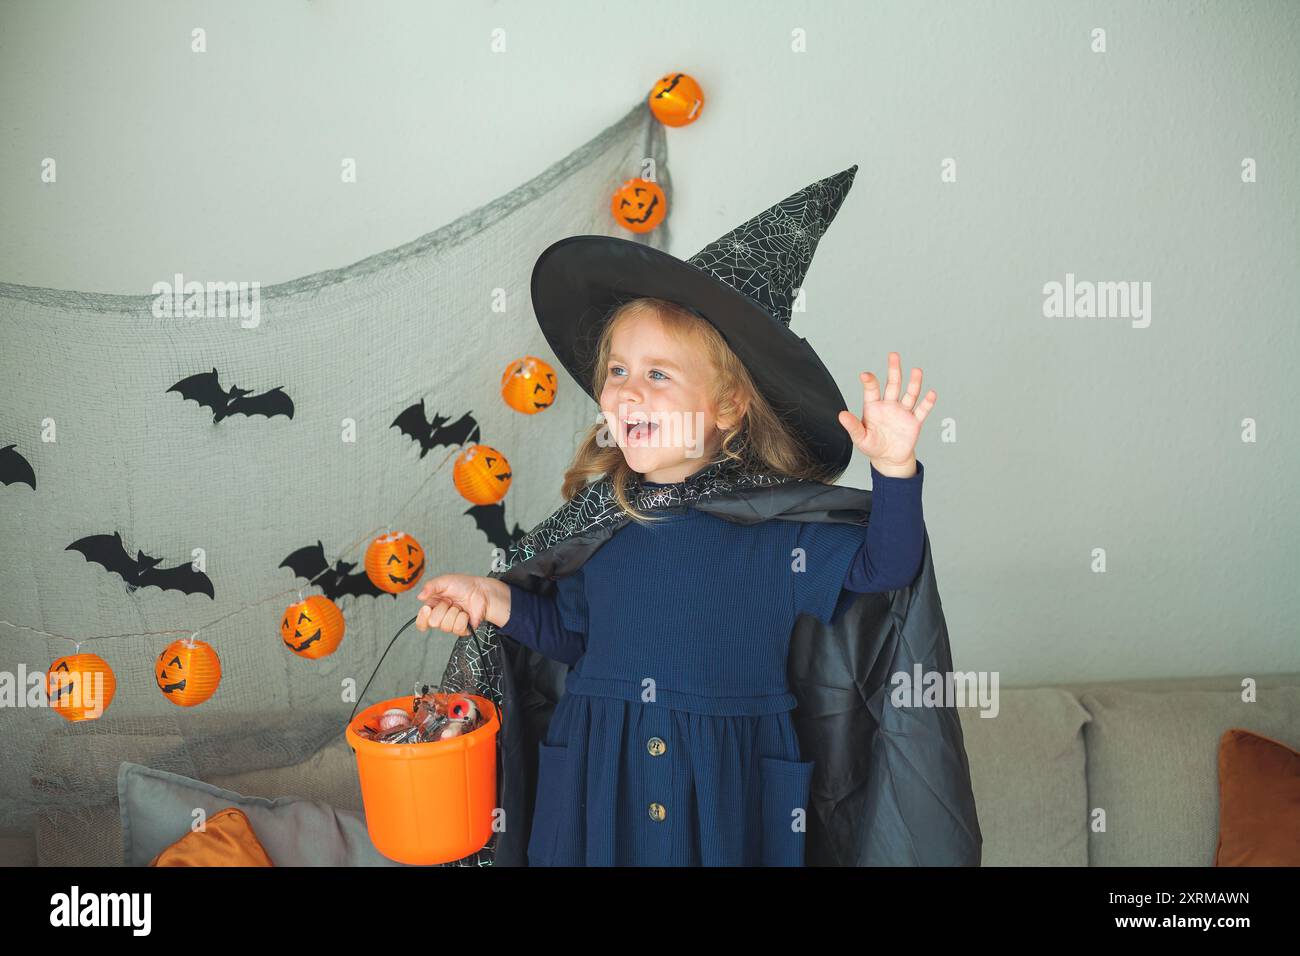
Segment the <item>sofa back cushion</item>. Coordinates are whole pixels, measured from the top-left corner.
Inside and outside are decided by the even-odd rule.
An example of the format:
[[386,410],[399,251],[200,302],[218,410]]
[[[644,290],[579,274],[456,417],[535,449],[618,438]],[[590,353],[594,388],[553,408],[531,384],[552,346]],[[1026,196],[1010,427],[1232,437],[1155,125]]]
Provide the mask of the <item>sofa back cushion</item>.
[[1275,739],[1293,748],[1300,747],[1300,686],[1264,686],[1261,681],[1254,702],[1243,702],[1241,690],[1210,691],[1174,690],[1135,691],[1112,689],[1084,692],[1079,700],[1093,718],[1084,726],[1088,752],[1089,814],[1104,810],[1104,830],[1089,825],[1089,859],[1094,866],[1212,866],[1217,843],[1219,810],[1218,752],[1221,738],[1229,728],[1243,728]]
[[959,709],[983,843],[982,866],[1088,866],[1088,842],[1084,822],[1087,803],[1085,749],[1082,728],[1089,716],[1072,694],[1054,688],[999,689],[997,713],[983,718],[978,708],[966,707]]

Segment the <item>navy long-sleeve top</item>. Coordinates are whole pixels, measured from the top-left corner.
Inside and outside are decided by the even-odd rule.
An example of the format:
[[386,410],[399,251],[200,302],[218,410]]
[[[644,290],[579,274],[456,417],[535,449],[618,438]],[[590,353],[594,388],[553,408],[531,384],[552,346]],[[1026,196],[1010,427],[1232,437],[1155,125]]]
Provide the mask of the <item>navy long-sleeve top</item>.
[[[771,711],[794,706],[785,683],[784,641],[750,642],[754,628],[789,633],[796,617],[807,612],[830,624],[843,592],[885,592],[909,586],[919,571],[923,553],[922,465],[918,460],[914,477],[888,477],[872,468],[872,507],[868,525],[771,520],[746,527],[689,507],[655,528],[629,523],[572,574],[556,579],[556,592],[545,597],[510,583],[510,618],[499,630],[549,658],[577,667],[569,674],[568,690],[637,699],[640,689],[624,678],[637,674],[671,674],[683,685],[674,701],[681,706],[713,713]],[[705,654],[683,631],[698,635],[704,621],[726,622],[726,628],[712,628],[711,640],[724,643]],[[736,685],[728,666],[727,640],[745,660],[745,686]],[[599,635],[663,634],[662,641],[590,639]],[[768,695],[769,704],[754,703],[754,694]]]

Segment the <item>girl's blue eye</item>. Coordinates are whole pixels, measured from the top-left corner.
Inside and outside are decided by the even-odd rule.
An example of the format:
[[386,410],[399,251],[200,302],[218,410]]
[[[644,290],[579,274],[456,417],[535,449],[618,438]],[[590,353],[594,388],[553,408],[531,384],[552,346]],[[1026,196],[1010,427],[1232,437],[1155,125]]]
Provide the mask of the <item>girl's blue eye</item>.
[[[610,375],[616,375],[623,371],[622,366],[611,366],[610,371]],[[651,374],[662,376],[662,379],[655,379],[656,381],[661,380],[668,380],[668,378],[665,374],[655,368]]]

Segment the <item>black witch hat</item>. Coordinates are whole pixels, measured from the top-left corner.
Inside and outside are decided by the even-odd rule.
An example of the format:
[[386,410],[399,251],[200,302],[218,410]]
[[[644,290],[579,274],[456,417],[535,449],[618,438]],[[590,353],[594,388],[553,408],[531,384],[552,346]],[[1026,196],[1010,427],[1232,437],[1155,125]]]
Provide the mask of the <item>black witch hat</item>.
[[858,169],[856,165],[805,187],[716,240],[685,261],[635,241],[610,236],[582,235],[565,238],[548,247],[535,263],[531,283],[532,302],[539,324],[557,359],[597,402],[592,389],[596,343],[605,324],[618,304],[640,296],[658,297],[680,304],[711,323],[745,365],[759,390],[819,464],[839,475],[849,464],[854,447],[837,414],[847,406],[832,376],[807,341],[789,329],[793,305],[820,239],[843,203]]

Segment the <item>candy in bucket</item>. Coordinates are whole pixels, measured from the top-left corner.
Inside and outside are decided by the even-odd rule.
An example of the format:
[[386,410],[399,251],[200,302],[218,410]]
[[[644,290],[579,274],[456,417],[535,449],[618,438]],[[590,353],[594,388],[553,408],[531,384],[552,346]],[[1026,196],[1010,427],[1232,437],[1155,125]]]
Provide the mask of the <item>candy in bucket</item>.
[[424,743],[450,739],[472,731],[482,724],[482,717],[473,701],[460,694],[431,692],[427,684],[418,687],[413,699],[410,713],[402,708],[391,708],[383,712],[373,724],[365,724],[356,730],[357,736],[384,743]]

